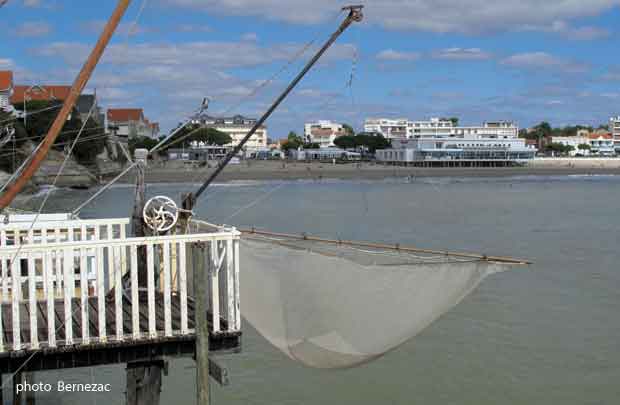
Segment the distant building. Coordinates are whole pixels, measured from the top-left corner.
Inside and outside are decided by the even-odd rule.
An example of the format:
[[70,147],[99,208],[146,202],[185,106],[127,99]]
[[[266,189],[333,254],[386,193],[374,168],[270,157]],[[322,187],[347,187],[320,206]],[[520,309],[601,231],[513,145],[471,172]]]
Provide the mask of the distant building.
[[[257,120],[253,118],[248,118],[241,115],[237,115],[230,117],[215,117],[202,113],[194,116],[191,121],[194,124],[200,124],[227,134],[231,137],[232,141],[229,146],[234,147],[238,145],[244,137],[248,134],[252,127],[256,124]],[[267,143],[268,135],[266,126],[261,126],[252,136],[245,145],[245,153],[248,154],[254,153],[267,148]]]
[[366,119],[364,126],[364,131],[378,133],[389,139],[441,138],[448,137],[474,137],[500,139],[508,139],[518,137],[518,128],[514,123],[507,121],[484,122],[482,126],[457,126],[452,120],[439,118],[431,118],[430,120],[422,121],[412,121],[404,119],[390,120],[392,119]]
[[304,137],[306,142],[319,144],[321,148],[335,147],[334,141],[339,137],[348,134],[342,124],[332,122],[332,121],[321,120],[313,123],[306,123],[304,129]]
[[10,99],[12,95],[14,90],[13,81],[13,71],[0,71],[0,109],[8,109],[10,106]]
[[614,117],[610,118],[609,129],[611,131],[613,138],[614,142],[614,146],[616,153],[620,154],[620,116],[616,116],[618,117]]
[[409,122],[407,119],[395,119],[375,118],[365,119],[364,128],[364,132],[371,132],[380,134],[387,139],[405,139],[409,136],[407,130]]
[[[17,85],[10,100],[12,104],[22,104],[29,101],[56,101],[63,102],[69,95],[71,91],[71,86],[61,85],[34,85],[30,86],[24,85]],[[75,107],[82,121],[86,120],[92,107],[94,107],[91,118],[100,125],[104,125],[105,117],[98,103],[96,91],[92,94],[81,94],[76,102]]]
[[79,114],[80,118],[83,122],[88,118],[89,114],[92,119],[97,123],[102,126],[104,125],[105,121],[105,116],[100,106],[99,106],[97,97],[96,90],[94,94],[84,94],[80,95],[76,103],[75,107]]
[[[574,149],[569,152],[569,156],[578,156],[576,155],[588,156],[592,155],[597,156],[611,156],[615,154],[613,136],[609,133],[591,133],[585,136],[552,137],[551,142],[561,144],[565,146],[570,146]],[[580,145],[587,145],[587,148],[580,149]]]
[[293,160],[308,161],[331,161],[335,159],[340,160],[361,160],[361,154],[356,152],[346,151],[339,148],[322,148],[320,149],[308,149],[292,150],[289,152],[290,156]]
[[167,149],[168,159],[173,160],[183,160],[203,162],[220,160],[226,156],[230,152],[230,147],[216,146],[205,146],[198,148],[187,148]]
[[482,164],[495,165],[510,165],[534,158],[537,150],[526,146],[524,139],[517,138],[505,139],[458,137],[448,137],[446,138],[418,138],[403,140],[392,140],[392,149],[376,150],[376,157],[377,161],[396,164],[424,164],[445,166]]
[[107,122],[106,127],[110,133],[119,137],[127,139],[138,137],[147,137],[156,138],[159,132],[159,125],[156,123],[151,123],[144,115],[143,109],[137,108],[126,108],[122,109],[108,109],[106,116]]
[[41,86],[37,85],[30,86],[26,85],[17,85],[14,89],[14,93],[11,99],[11,104],[20,104],[29,101],[64,101],[69,95],[71,90],[71,86],[59,85],[45,85]]

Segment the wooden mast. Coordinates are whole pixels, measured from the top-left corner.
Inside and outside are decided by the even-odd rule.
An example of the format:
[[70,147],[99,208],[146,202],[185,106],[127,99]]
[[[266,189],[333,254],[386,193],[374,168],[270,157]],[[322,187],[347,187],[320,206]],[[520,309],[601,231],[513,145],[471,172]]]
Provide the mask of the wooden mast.
[[0,198],[0,211],[9,206],[16,196],[30,180],[39,168],[59,135],[79,96],[88,82],[104,51],[127,9],[132,0],[119,0],[117,6],[105,27],[97,43],[74,82],[70,92],[57,116],[38,150],[33,157],[32,161],[9,187]]

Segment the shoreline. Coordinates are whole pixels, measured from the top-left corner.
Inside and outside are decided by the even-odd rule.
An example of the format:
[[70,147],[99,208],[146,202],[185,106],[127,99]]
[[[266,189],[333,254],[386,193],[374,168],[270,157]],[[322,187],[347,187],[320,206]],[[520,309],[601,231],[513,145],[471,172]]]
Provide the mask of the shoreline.
[[[334,165],[313,163],[309,164],[303,163],[288,164],[283,169],[281,163],[275,165],[271,162],[254,162],[250,166],[242,165],[228,167],[217,177],[217,182],[224,183],[233,181],[308,180],[334,179],[341,180],[381,180],[390,178],[443,177],[465,177],[480,178],[487,177],[491,178],[523,176],[613,175],[620,175],[620,168],[582,167],[521,167],[499,168],[425,168],[382,166],[367,164]],[[171,169],[158,167],[152,167],[146,171],[146,183],[200,182],[204,180],[215,170],[190,168]],[[133,184],[135,175],[129,174],[117,182],[121,184]]]

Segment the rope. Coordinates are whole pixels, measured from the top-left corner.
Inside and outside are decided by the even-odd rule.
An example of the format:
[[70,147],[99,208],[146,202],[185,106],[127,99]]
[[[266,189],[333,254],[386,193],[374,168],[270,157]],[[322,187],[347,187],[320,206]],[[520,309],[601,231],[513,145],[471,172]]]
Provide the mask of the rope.
[[[235,110],[250,99],[257,95],[261,91],[274,82],[278,77],[289,69],[301,56],[307,52],[314,43],[322,36],[320,32],[297,52],[274,74],[268,79],[264,81],[253,89],[249,94],[241,98],[236,104],[232,105],[221,113],[219,114],[224,116]],[[333,16],[329,21],[330,24],[342,14],[344,10],[341,10]]]
[[224,223],[235,217],[250,208],[254,206],[260,202],[268,197],[276,191],[281,188],[285,185],[284,181],[277,186],[260,196],[250,203],[242,207],[236,211],[231,215],[222,221]]
[[130,165],[122,172],[109,182],[106,184],[92,196],[80,205],[72,212],[72,216],[76,216],[82,209],[110,188],[113,184],[119,180],[132,169],[138,164],[134,162]]

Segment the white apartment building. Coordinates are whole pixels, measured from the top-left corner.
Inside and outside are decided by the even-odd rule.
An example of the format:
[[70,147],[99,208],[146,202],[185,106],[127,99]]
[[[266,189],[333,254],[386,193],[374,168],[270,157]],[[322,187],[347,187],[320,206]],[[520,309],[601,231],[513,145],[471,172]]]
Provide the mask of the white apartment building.
[[[232,140],[231,144],[226,146],[236,147],[251,129],[256,124],[257,120],[252,118],[247,118],[241,115],[236,115],[232,117],[214,117],[204,114],[198,114],[192,118],[192,124],[199,124],[207,126],[229,135]],[[267,148],[267,142],[268,134],[266,126],[261,126],[252,136],[245,145],[245,151],[248,155]]]
[[319,120],[321,121],[310,123],[306,123],[304,127],[304,138],[306,142],[319,144],[320,148],[327,148],[335,146],[334,142],[337,138],[346,134],[346,130],[342,124],[331,122],[333,121]]
[[[552,137],[551,142],[573,147],[573,150],[569,152],[570,157],[578,155],[587,156],[593,155],[598,156],[610,156],[615,154],[614,147],[614,140],[611,134],[601,134],[593,133],[586,136]],[[580,149],[580,145],[588,145],[590,149]]]
[[375,118],[365,119],[364,127],[364,131],[380,134],[387,139],[406,139],[408,136],[407,129],[409,121],[406,119],[393,119]]
[[614,143],[614,146],[616,153],[620,153],[620,116],[616,116],[618,117],[614,117],[610,118],[609,129],[612,134]]
[[364,128],[366,132],[374,132],[379,133],[389,139],[441,138],[457,137],[503,139],[518,138],[518,128],[513,122],[505,121],[486,122],[481,126],[456,126],[451,120],[439,118],[431,118],[430,120],[422,121],[411,121],[403,119],[396,120],[382,119],[369,119],[365,121]]

